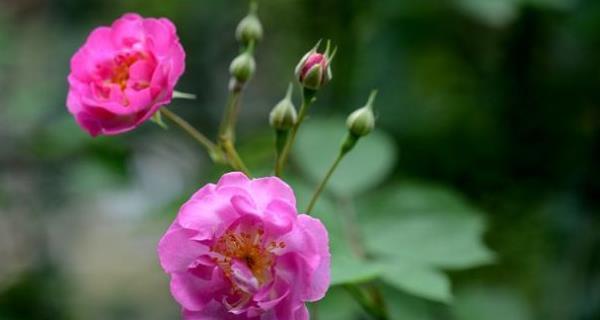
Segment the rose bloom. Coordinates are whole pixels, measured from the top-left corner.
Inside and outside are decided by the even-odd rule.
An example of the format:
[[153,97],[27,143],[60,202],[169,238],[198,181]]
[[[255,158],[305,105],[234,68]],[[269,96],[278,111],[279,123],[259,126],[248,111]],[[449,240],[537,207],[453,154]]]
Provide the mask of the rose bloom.
[[184,319],[193,320],[241,319],[280,320],[298,320],[310,318],[304,302],[319,300],[324,296],[330,282],[330,257],[327,231],[319,220],[304,214],[297,214],[294,193],[288,185],[276,177],[269,177],[251,180],[241,173],[234,172],[224,175],[217,184],[208,184],[195,193],[181,208],[176,218],[159,243],[158,253],[162,267],[171,277],[170,287],[172,295],[182,306]]
[[74,116],[78,124],[92,136],[119,134],[133,129],[151,117],[162,106],[170,102],[175,85],[185,68],[185,53],[180,43],[173,23],[165,18],[144,18],[137,14],[130,13],[122,16],[109,27],[99,27],[92,31],[84,44],[71,59],[71,71],[68,77],[69,89],[67,100],[68,109]]

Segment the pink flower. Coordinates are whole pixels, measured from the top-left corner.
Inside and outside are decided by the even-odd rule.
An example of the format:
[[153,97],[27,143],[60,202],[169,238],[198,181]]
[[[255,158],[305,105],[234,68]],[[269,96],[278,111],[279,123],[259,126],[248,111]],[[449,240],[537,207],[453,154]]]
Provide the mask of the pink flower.
[[320,221],[307,215],[297,213],[294,193],[288,185],[276,177],[269,177],[251,180],[241,173],[235,172],[226,174],[216,184],[208,184],[195,193],[181,208],[178,215],[161,240],[158,246],[158,253],[162,267],[171,276],[171,293],[182,306],[184,319],[190,320],[245,319],[298,320],[310,318],[304,302],[319,300],[324,296],[330,281],[330,259],[327,231]]
[[101,134],[112,135],[132,130],[151,117],[162,106],[170,102],[175,85],[185,68],[185,53],[180,43],[173,23],[165,18],[144,18],[137,14],[128,13],[116,20],[110,27],[99,27],[92,31],[84,44],[71,59],[71,71],[68,77],[69,89],[67,100],[68,109],[74,116],[78,124],[92,136]]

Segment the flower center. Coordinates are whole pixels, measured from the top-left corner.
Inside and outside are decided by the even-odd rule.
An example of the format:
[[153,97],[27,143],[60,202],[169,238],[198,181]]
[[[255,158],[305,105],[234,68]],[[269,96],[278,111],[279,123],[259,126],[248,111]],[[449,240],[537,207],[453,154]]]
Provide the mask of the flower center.
[[270,280],[270,269],[274,262],[273,250],[285,247],[285,243],[272,241],[265,243],[264,238],[264,230],[260,228],[257,230],[242,232],[228,231],[216,241],[211,250],[217,254],[213,259],[223,271],[226,277],[230,279],[235,287],[236,285],[233,279],[233,265],[234,261],[244,263],[261,285]]
[[128,81],[130,76],[130,67],[136,62],[141,59],[145,59],[144,53],[139,52],[131,53],[118,54],[114,59],[114,65],[112,69],[112,74],[109,80],[110,83],[114,84],[119,86],[121,90],[125,90]]

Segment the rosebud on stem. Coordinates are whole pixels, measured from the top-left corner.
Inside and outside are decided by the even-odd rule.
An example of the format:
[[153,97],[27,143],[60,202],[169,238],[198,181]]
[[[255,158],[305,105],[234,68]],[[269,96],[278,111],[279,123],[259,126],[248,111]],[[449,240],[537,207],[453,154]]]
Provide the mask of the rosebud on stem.
[[276,152],[275,169],[276,175],[281,174],[281,168],[282,170],[280,159],[282,153],[287,143],[290,129],[295,125],[298,120],[298,118],[296,110],[291,99],[293,88],[292,84],[290,82],[286,95],[272,110],[269,116],[269,123],[275,130],[275,142]]
[[347,119],[346,125],[350,133],[355,136],[360,137],[368,135],[373,129],[375,125],[375,119],[372,108],[373,108],[373,104],[377,94],[377,90],[373,90],[370,95],[367,104],[363,107],[358,109],[351,113]]
[[303,86],[302,94],[303,92],[302,98],[303,96],[302,104],[299,112],[298,119],[292,128],[291,128],[289,136],[283,149],[276,165],[276,171],[275,169],[276,176],[281,177],[291,149],[295,141],[296,136],[299,128],[306,116],[309,108],[316,100],[316,95],[317,91],[304,87]]
[[320,39],[315,46],[308,52],[304,55],[298,64],[295,69],[295,74],[297,79],[303,87],[314,90],[318,90],[326,84],[332,79],[330,64],[334,57],[337,50],[337,48],[331,49],[331,42],[328,40],[326,44],[326,50],[322,53],[317,52],[321,42]]
[[[250,49],[254,46],[250,45],[247,50],[238,55],[236,58],[234,58],[230,66],[229,70],[233,80],[238,84],[242,86],[252,77],[255,71],[256,65],[254,58],[252,55]],[[235,88],[230,88],[231,91]]]
[[367,104],[363,107],[355,111],[348,117],[347,126],[349,131],[341,146],[337,157],[318,186],[306,210],[306,213],[310,213],[314,207],[320,195],[338,166],[339,164],[346,154],[354,148],[360,138],[366,135],[372,131],[374,127],[374,117],[372,109],[375,98],[377,94],[377,90],[373,90],[370,95]]
[[249,12],[240,22],[237,27],[235,32],[236,38],[242,45],[247,46],[253,42],[257,42],[261,40],[263,36],[263,30],[262,25],[256,13],[257,9],[257,3],[251,0]]
[[286,95],[271,111],[269,117],[269,122],[272,127],[277,130],[288,130],[294,126],[297,121],[297,113],[294,105],[291,99],[293,88],[292,84],[290,83],[287,90]]

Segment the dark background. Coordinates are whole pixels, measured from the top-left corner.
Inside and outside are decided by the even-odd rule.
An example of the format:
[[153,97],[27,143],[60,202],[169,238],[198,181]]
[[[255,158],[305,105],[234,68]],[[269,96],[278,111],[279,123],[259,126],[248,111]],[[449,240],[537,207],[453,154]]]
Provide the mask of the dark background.
[[[500,257],[495,264],[452,273],[453,291],[492,296],[488,303],[507,319],[600,319],[600,169],[600,1],[590,0],[376,0],[262,0],[259,13],[265,29],[265,38],[257,50],[258,71],[248,88],[240,121],[240,148],[253,167],[260,167],[260,151],[271,147],[270,131],[266,125],[268,111],[282,97],[298,58],[320,38],[332,39],[340,48],[333,64],[334,79],[320,94],[314,117],[342,116],[363,104],[370,89],[379,88],[377,107],[379,129],[392,135],[398,148],[397,161],[386,184],[415,178],[455,189],[486,214],[488,225],[485,242]],[[205,155],[177,129],[165,131],[149,123],[132,132],[114,137],[90,138],[77,127],[65,107],[69,59],[95,26],[109,24],[125,12],[168,17],[175,23],[187,56],[187,69],[177,89],[198,94],[197,101],[174,101],[173,108],[211,136],[216,132],[226,94],[228,64],[238,50],[232,31],[247,9],[245,1],[0,0],[0,319],[175,319],[179,309],[169,296],[167,281],[156,260],[154,247],[179,204],[195,189],[218,174]],[[434,305],[433,319],[470,319],[452,306]]]

